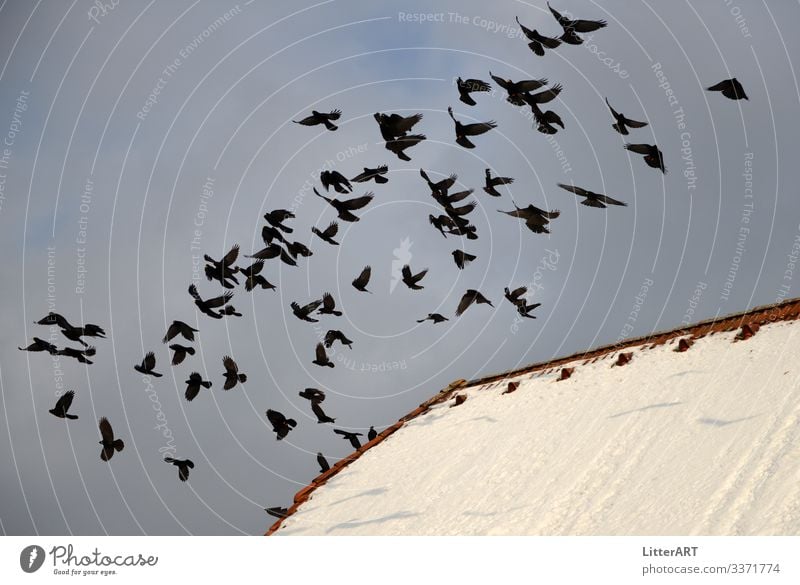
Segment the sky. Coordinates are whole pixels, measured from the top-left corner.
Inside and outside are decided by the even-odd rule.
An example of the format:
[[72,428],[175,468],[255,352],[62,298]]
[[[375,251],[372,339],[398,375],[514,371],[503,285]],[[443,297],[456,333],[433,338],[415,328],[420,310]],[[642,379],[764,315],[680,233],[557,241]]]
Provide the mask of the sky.
[[[796,197],[800,91],[791,56],[800,54],[800,41],[790,32],[800,8],[790,3],[685,2],[573,2],[553,6],[578,18],[608,20],[580,46],[563,46],[539,58],[528,49],[515,21],[555,37],[560,28],[543,3],[421,2],[185,2],[53,3],[7,0],[0,5],[0,238],[7,257],[0,290],[3,331],[0,347],[0,532],[9,534],[261,534],[271,522],[263,507],[290,505],[293,494],[317,474],[316,452],[333,461],[350,453],[351,445],[316,420],[298,391],[314,386],[328,393],[323,407],[341,429],[385,428],[455,379],[469,379],[797,296],[800,207]],[[277,291],[235,289],[232,302],[244,317],[213,320],[196,311],[186,289],[194,281],[205,298],[221,291],[196,272],[203,253],[219,258],[236,243],[247,254],[262,248],[263,213],[278,208],[294,209],[293,234],[315,252],[292,268],[270,260],[263,271]],[[565,88],[548,107],[560,115],[566,127],[550,137],[536,131],[524,110],[505,101],[502,90],[476,95],[474,108],[458,101],[455,77],[491,80],[489,73],[514,80],[544,78]],[[336,248],[310,234],[335,219],[335,211],[314,195],[321,169],[332,168],[349,176],[388,163],[388,184],[356,186],[353,194],[376,193],[356,224],[341,223]],[[50,311],[106,329],[92,365],[17,350],[51,331],[35,323]],[[426,218],[438,210],[418,169],[438,179],[457,173],[457,189],[475,188],[477,241],[439,235]],[[427,136],[404,163],[384,148],[373,113],[424,114],[415,130]],[[196,354],[174,368],[161,338],[174,318],[197,326]],[[292,315],[288,305],[318,299],[330,291],[345,315],[305,324]],[[561,210],[546,236],[497,211],[513,209],[513,203]],[[312,365],[316,341],[329,329],[340,329],[354,342],[352,350],[335,347],[332,369]],[[470,151],[456,144],[448,105],[460,121],[497,121]],[[588,208],[556,184],[571,183],[628,202],[628,207]],[[107,463],[101,462],[97,419],[107,416],[126,448]],[[502,290],[528,285],[537,318],[521,321]],[[622,147],[626,141],[659,145],[668,171],[665,175]],[[337,132],[292,124],[310,111],[343,110]],[[613,130],[605,98],[619,111],[650,124],[623,137]],[[222,389],[222,356],[232,355],[249,379],[228,393]],[[279,410],[299,423],[286,439],[277,441],[265,416],[266,409]],[[60,421],[48,413],[60,393],[74,389],[76,421]],[[733,101],[704,88],[735,76],[750,99]],[[407,261],[414,270],[430,269],[419,292],[397,283],[398,268]],[[516,179],[495,199],[482,192],[484,169]],[[183,398],[185,380],[195,370],[215,385],[190,403]],[[454,317],[459,298],[473,287],[493,301]],[[145,378],[133,369],[147,351],[156,352],[159,378]],[[189,482],[181,483],[164,454],[195,461]],[[373,266],[370,294],[358,293],[349,284],[366,264]],[[478,258],[458,271],[450,253],[460,247]],[[448,316],[448,323],[415,323],[431,311]],[[54,344],[75,346],[54,331]]]

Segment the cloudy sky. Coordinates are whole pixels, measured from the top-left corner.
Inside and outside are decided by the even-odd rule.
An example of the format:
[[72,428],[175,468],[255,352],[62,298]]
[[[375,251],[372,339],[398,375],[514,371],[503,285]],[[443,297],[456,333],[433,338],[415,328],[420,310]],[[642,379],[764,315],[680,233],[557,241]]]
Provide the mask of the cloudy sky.
[[[297,392],[308,386],[326,390],[325,408],[339,427],[361,432],[387,426],[455,379],[477,377],[798,295],[800,224],[798,149],[800,92],[791,56],[800,54],[800,42],[791,28],[800,15],[793,3],[572,1],[555,7],[578,18],[607,20],[609,26],[538,58],[527,48],[514,19],[553,37],[561,30],[543,2],[282,2],[105,2],[3,1],[0,13],[0,241],[7,255],[0,291],[3,333],[0,345],[0,531],[9,534],[258,534],[273,521],[261,508],[289,504],[295,491],[316,475],[318,450],[334,462],[352,447],[315,419]],[[296,210],[293,236],[315,252],[292,268],[270,260],[263,271],[278,291],[235,289],[233,303],[244,316],[215,321],[197,312],[186,289],[194,281],[205,298],[221,290],[195,273],[202,253],[219,258],[235,243],[247,254],[261,248],[262,214],[277,207]],[[489,72],[515,80],[545,77],[565,90],[549,105],[567,126],[551,137],[537,132],[524,110],[506,102],[502,91],[477,95],[475,108],[458,102],[455,77],[490,80]],[[387,185],[358,185],[353,193],[376,192],[359,223],[341,223],[338,248],[311,237],[311,226],[326,227],[336,213],[312,192],[321,168],[334,168],[349,177],[385,162],[390,168]],[[36,336],[50,340],[50,328],[33,324],[50,311],[106,329],[92,365],[17,350]],[[426,219],[438,210],[418,172],[423,167],[435,179],[458,174],[458,189],[475,188],[477,239],[443,238]],[[384,148],[373,113],[424,114],[415,130],[428,136],[404,163]],[[664,153],[667,175],[622,149],[626,139],[614,131],[605,99],[629,117],[649,122],[627,139],[657,145]],[[161,337],[174,318],[197,326],[196,355],[174,368]],[[548,235],[530,233],[519,220],[497,213],[513,203],[561,210]],[[331,291],[345,315],[305,324],[291,315],[290,302],[308,303]],[[341,329],[355,344],[333,352],[334,369],[312,365],[315,343],[327,329]],[[476,139],[474,151],[456,145],[448,105],[462,122],[496,120],[498,128]],[[107,416],[127,446],[108,463],[99,460],[97,418]],[[590,208],[556,185],[573,183],[627,202],[628,207]],[[502,290],[528,284],[538,319],[520,322]],[[343,110],[336,133],[292,124],[310,111]],[[232,391],[222,391],[222,357],[232,354],[249,379]],[[297,428],[278,443],[264,414],[270,407],[298,420]],[[63,422],[48,414],[61,391],[74,389],[76,421]],[[396,283],[397,268],[407,261],[415,271],[430,268],[420,292]],[[704,88],[735,76],[750,99],[735,102]],[[185,379],[195,370],[215,384],[190,404],[183,398]],[[516,179],[495,199],[481,191],[485,169]],[[494,302],[453,317],[459,298],[474,287]],[[162,378],[145,379],[132,368],[147,351],[155,351]],[[194,460],[195,467],[186,485],[162,459],[165,454]],[[371,295],[356,292],[349,284],[365,264],[373,267]],[[478,258],[459,272],[450,252],[461,247]],[[431,311],[451,318],[446,324],[415,323]],[[55,331],[54,344],[76,346]]]

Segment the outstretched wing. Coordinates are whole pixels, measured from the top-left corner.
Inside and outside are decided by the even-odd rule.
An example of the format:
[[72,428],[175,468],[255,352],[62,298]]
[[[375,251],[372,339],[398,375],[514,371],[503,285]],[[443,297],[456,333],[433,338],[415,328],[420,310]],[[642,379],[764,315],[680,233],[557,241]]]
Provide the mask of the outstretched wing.
[[323,309],[327,311],[331,311],[335,309],[335,301],[331,294],[327,292],[323,293],[322,301]]
[[225,369],[227,374],[235,375],[238,371],[238,366],[234,360],[234,359],[227,355],[223,357],[223,365]]
[[189,294],[196,300],[202,302],[202,298],[200,296],[195,285],[191,284],[188,290]]
[[343,207],[348,210],[353,210],[360,209],[366,206],[374,197],[373,193],[369,192],[363,196],[352,199],[347,200],[342,202]]
[[519,92],[527,92],[534,91],[538,89],[547,85],[549,79],[543,78],[538,79],[528,80],[522,80],[516,83],[515,89]]
[[587,197],[593,194],[592,192],[577,186],[564,184],[562,183],[558,183],[558,186],[577,195]]
[[232,249],[222,258],[222,264],[226,266],[226,267],[231,265],[237,260],[239,253],[239,245],[237,244],[232,247]]
[[371,274],[371,266],[366,266],[359,275],[353,282],[354,285],[362,288],[366,286],[370,280]]
[[325,237],[329,238],[333,238],[338,232],[339,227],[337,222],[333,221],[329,225],[322,233]]
[[652,151],[651,145],[645,144],[636,144],[626,143],[624,146],[625,149],[639,154],[646,155],[650,154]]
[[323,343],[317,343],[315,354],[316,352],[316,360],[322,362],[326,362],[328,360]]
[[143,360],[142,364],[145,370],[150,371],[154,368],[156,364],[156,360],[154,352],[148,352],[145,356]]
[[74,396],[75,392],[71,390],[64,393],[57,401],[54,409],[57,413],[66,414],[70,407],[72,403]]
[[216,308],[220,307],[224,305],[232,299],[233,293],[227,292],[221,296],[210,299],[205,302],[206,307],[211,308]]
[[456,316],[460,316],[475,300],[475,294],[469,291],[463,295],[461,301],[460,301],[456,311]]
[[462,131],[464,135],[473,136],[482,134],[487,132],[497,127],[497,124],[493,121],[488,121],[488,122],[468,124],[466,125],[462,125]]
[[110,444],[114,442],[114,435],[113,430],[110,423],[106,417],[102,417],[99,421],[99,428],[103,442]]
[[551,89],[534,94],[527,94],[524,99],[527,104],[535,103],[540,104],[549,102],[559,95],[563,88],[561,84],[557,84],[551,88]]
[[617,200],[602,194],[597,194],[596,199],[604,203],[614,205],[623,206],[627,206],[627,203]]

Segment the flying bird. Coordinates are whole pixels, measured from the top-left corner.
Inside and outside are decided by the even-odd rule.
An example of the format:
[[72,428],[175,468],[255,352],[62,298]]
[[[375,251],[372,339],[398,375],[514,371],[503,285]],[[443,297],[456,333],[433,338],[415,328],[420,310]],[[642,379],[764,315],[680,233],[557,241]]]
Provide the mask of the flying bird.
[[163,339],[163,343],[167,343],[179,334],[189,341],[194,341],[194,333],[198,332],[198,330],[181,321],[174,320],[168,329]]
[[376,438],[378,434],[376,430],[375,430],[373,426],[370,426],[367,437],[368,437],[368,441],[372,441]]
[[294,315],[299,319],[310,322],[318,322],[318,319],[313,319],[309,316],[316,311],[323,302],[321,298],[302,307],[296,302],[292,302],[290,306],[292,309]]
[[44,325],[57,325],[61,330],[63,335],[69,340],[78,342],[84,345],[89,345],[80,338],[84,336],[105,338],[105,331],[97,325],[91,324],[87,324],[81,327],[72,326],[63,316],[57,313],[50,312],[47,316],[37,321],[37,324]]
[[327,314],[337,316],[341,316],[342,312],[335,309],[335,301],[330,293],[327,292],[323,294],[322,301],[322,306],[318,309],[318,314]]
[[[283,209],[276,209],[265,214],[264,217],[271,226],[276,229],[288,233],[292,233],[293,229],[283,225],[286,220],[295,218],[295,215],[292,211]],[[264,234],[262,229],[262,238]]]
[[302,391],[298,395],[312,402],[321,402],[325,400],[325,394],[321,390],[314,388],[307,388]]
[[236,386],[239,383],[245,383],[247,379],[246,373],[239,373],[239,369],[234,359],[227,355],[222,359],[225,370],[223,374],[225,381],[223,388],[225,390],[229,390]]
[[351,444],[355,449],[359,449],[362,446],[358,438],[358,437],[363,435],[362,433],[358,433],[350,432],[339,429],[334,429],[334,433],[341,435],[345,439],[349,440]]
[[366,288],[369,282],[371,275],[371,266],[365,266],[365,267],[356,279],[355,278],[352,282],[353,287],[362,292],[366,292],[371,293]]
[[714,85],[707,88],[708,91],[719,91],[726,97],[733,100],[737,100],[744,99],[749,100],[740,82],[735,78],[724,80]]
[[667,171],[664,165],[663,154],[656,145],[640,144],[633,144],[627,143],[623,146],[627,150],[635,153],[644,155],[644,159],[647,165],[653,168],[659,169],[665,174]]
[[470,94],[473,92],[489,92],[492,90],[491,85],[484,81],[477,79],[471,79],[463,80],[459,76],[457,80],[457,85],[460,101],[473,107],[476,103]]
[[326,334],[324,339],[324,343],[326,348],[331,348],[335,341],[339,341],[343,345],[349,346],[348,348],[352,349],[352,341],[347,338],[341,331],[337,330],[329,330]]
[[628,127],[633,128],[640,128],[648,125],[648,122],[641,122],[629,119],[622,114],[617,112],[610,104],[606,97],[606,102],[612,114],[616,121],[612,126],[617,132],[623,135],[629,135]]
[[425,134],[413,134],[390,140],[386,142],[385,147],[388,150],[394,153],[400,160],[407,161],[411,161],[411,159],[405,152],[405,150],[414,146],[427,139]]
[[82,349],[67,347],[56,351],[54,355],[59,355],[73,358],[81,363],[92,364],[93,362],[86,358],[96,355],[96,349],[92,346],[88,346]]
[[523,219],[530,230],[535,233],[550,233],[546,226],[550,220],[559,217],[561,211],[555,210],[549,212],[541,209],[531,204],[524,208],[519,208],[514,202],[515,211],[509,211],[497,210],[500,212],[516,218]]
[[196,372],[192,372],[189,377],[185,382],[187,384],[187,388],[185,392],[185,397],[188,401],[192,401],[199,394],[201,387],[208,389],[212,387],[212,382],[203,380],[200,374]]
[[324,473],[330,469],[330,466],[326,459],[321,452],[317,452],[317,461],[320,467],[320,473]]
[[233,295],[231,292],[227,292],[220,296],[212,298],[204,301],[199,294],[195,285],[191,284],[188,290],[189,293],[194,299],[195,304],[201,312],[215,319],[221,319],[223,315],[221,311],[216,311],[213,309],[218,309],[222,307],[231,300]]
[[576,33],[584,33],[593,32],[608,25],[605,20],[572,20],[563,16],[548,4],[548,7],[555,18],[562,27],[565,33],[559,39],[568,44],[578,45],[583,43],[583,39]]
[[156,377],[160,377],[163,375],[154,371],[156,363],[155,353],[151,351],[146,354],[140,365],[135,365],[134,368],[137,371],[145,375],[150,375]]
[[253,290],[257,287],[268,290],[276,290],[276,286],[266,280],[266,278],[260,274],[264,265],[264,260],[257,260],[252,264],[245,268],[240,269],[241,273],[245,276],[245,290],[249,292]]
[[483,190],[488,194],[495,197],[499,197],[502,195],[494,188],[500,185],[505,185],[513,183],[515,179],[508,177],[492,177],[491,171],[488,167],[485,171],[485,186]]
[[457,179],[457,175],[453,174],[442,180],[434,183],[423,169],[420,169],[420,175],[426,182],[431,190],[432,193],[440,195],[445,194],[455,183]]
[[194,348],[177,344],[173,344],[168,347],[174,352],[172,360],[172,365],[178,365],[183,362],[187,355],[194,355],[195,353]]
[[466,137],[481,135],[497,127],[497,124],[493,121],[479,123],[463,124],[454,118],[452,108],[448,106],[448,112],[455,125],[456,143],[465,148],[473,149],[476,146]]
[[373,116],[378,123],[383,139],[388,142],[401,137],[407,137],[407,133],[424,117],[420,113],[405,117],[398,114],[393,114],[389,115],[381,113],[377,113]]
[[300,242],[294,241],[296,242],[288,243],[286,245],[287,250],[291,256],[295,259],[299,256],[305,257],[309,257],[313,255],[313,252],[306,246]]
[[463,271],[465,265],[469,263],[477,258],[477,256],[467,253],[459,249],[452,251],[452,253],[456,266]]
[[59,397],[53,409],[49,410],[51,414],[59,418],[72,420],[79,419],[77,415],[68,414],[68,411],[73,401],[75,394],[73,390],[67,391]]
[[528,304],[524,297],[527,292],[527,287],[520,287],[512,291],[511,292],[507,286],[504,290],[506,299],[514,305],[521,316],[535,319],[536,317],[529,312],[541,305],[541,303]]
[[559,115],[551,110],[542,111],[537,102],[531,100],[529,104],[535,121],[537,125],[537,130],[542,133],[549,135],[554,134],[558,131],[554,126],[560,126],[563,130],[565,127],[564,123]]
[[124,446],[124,442],[120,439],[115,439],[112,427],[106,416],[99,419],[99,428],[102,440],[98,443],[103,446],[100,456],[101,460],[108,461],[113,457],[115,451],[119,452],[123,450]]
[[339,119],[341,115],[341,110],[335,109],[328,113],[324,113],[313,111],[311,115],[298,121],[292,121],[295,123],[307,126],[323,125],[330,131],[335,131],[339,127],[331,122]]
[[492,307],[494,307],[492,303],[478,291],[474,289],[468,289],[462,297],[460,301],[455,314],[459,316],[465,312],[468,307],[474,303],[481,304],[487,304]]
[[360,209],[366,206],[374,198],[374,194],[370,192],[362,196],[343,201],[335,198],[330,199],[322,195],[313,187],[314,193],[318,196],[323,199],[336,209],[339,219],[350,222],[357,222],[360,218],[354,215],[352,211]]
[[316,415],[318,424],[329,423],[334,423],[335,419],[330,417],[325,413],[320,405],[320,401],[312,401],[312,412]]
[[37,337],[33,337],[33,343],[23,348],[18,346],[18,350],[25,351],[37,352],[46,351],[54,356],[58,350],[56,346],[48,342]]
[[510,79],[506,79],[493,75],[490,70],[490,75],[494,81],[508,93],[506,100],[510,103],[517,106],[523,106],[527,103],[525,99],[529,92],[542,88],[548,84],[548,80],[544,78],[528,80],[523,80],[515,82]]
[[334,221],[332,221],[325,230],[321,231],[313,225],[311,231],[316,235],[326,242],[332,245],[339,245],[339,243],[333,239],[338,232],[339,228],[338,223]]
[[173,465],[178,468],[178,476],[180,480],[184,482],[188,480],[189,474],[189,470],[194,468],[194,465],[192,461],[188,459],[182,460],[175,459],[169,456],[164,458],[164,461]]
[[369,180],[373,180],[379,184],[385,184],[389,180],[384,175],[388,173],[388,165],[382,165],[374,169],[366,167],[363,167],[363,172],[350,180],[353,182],[368,182]]
[[402,274],[402,282],[412,290],[420,290],[424,288],[417,283],[424,278],[428,271],[428,268],[424,269],[415,275],[412,273],[409,265],[404,265],[401,272]]
[[561,43],[561,39],[546,37],[538,33],[536,29],[532,30],[522,25],[517,17],[515,17],[517,22],[525,36],[531,41],[528,45],[532,52],[539,56],[544,56],[545,52],[545,48],[552,49],[556,49]]
[[273,427],[273,431],[277,434],[277,440],[283,440],[293,428],[297,426],[297,422],[293,419],[287,419],[281,412],[270,409],[266,411],[266,416]]
[[558,186],[577,195],[585,198],[586,199],[580,203],[590,207],[606,208],[607,203],[609,205],[626,206],[628,203],[616,200],[603,194],[596,193],[573,185],[558,183]]
[[352,191],[352,186],[346,177],[337,171],[323,170],[320,175],[320,180],[327,193],[332,185],[336,192],[344,194],[348,193]]
[[239,255],[239,247],[237,243],[219,262],[215,260],[210,256],[205,253],[204,258],[208,264],[205,268],[205,273],[208,280],[217,280],[226,288],[233,288],[233,284],[228,282],[229,279],[238,285],[238,281],[234,276],[240,269],[233,266]]
[[317,344],[315,354],[315,358],[312,363],[322,367],[326,366],[331,368],[335,367],[335,363],[331,362],[326,353],[324,345],[321,342]]
[[436,324],[449,320],[447,318],[438,313],[429,313],[427,317],[423,318],[424,319],[417,320],[417,323],[421,323],[427,320],[429,320]]
[[[286,241],[284,236],[281,230],[271,225],[266,225],[262,227],[262,231],[261,233],[262,239],[266,245],[273,244],[276,240],[280,243],[285,243]],[[287,226],[283,226],[284,228]]]

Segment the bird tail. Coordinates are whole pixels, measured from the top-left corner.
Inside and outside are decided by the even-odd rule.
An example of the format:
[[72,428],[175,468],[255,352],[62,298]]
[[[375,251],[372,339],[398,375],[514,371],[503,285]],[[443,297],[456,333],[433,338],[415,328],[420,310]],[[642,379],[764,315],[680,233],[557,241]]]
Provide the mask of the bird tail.
[[381,184],[388,182],[388,179],[385,177],[378,175],[377,174],[374,178],[375,182]]
[[117,439],[113,442],[113,446],[116,451],[122,451],[124,448],[124,444],[123,440],[119,439]]

